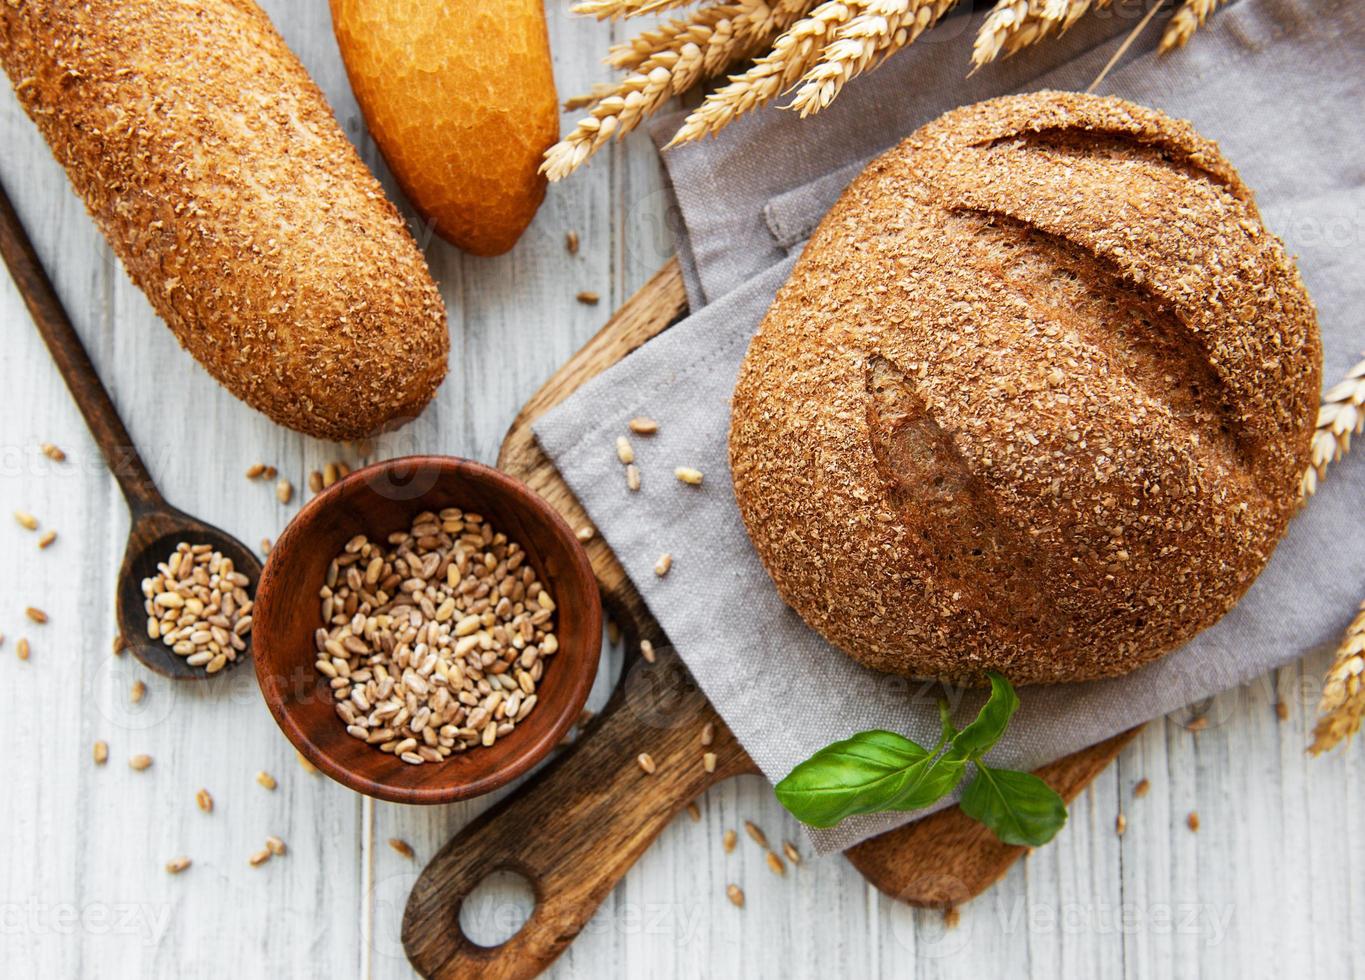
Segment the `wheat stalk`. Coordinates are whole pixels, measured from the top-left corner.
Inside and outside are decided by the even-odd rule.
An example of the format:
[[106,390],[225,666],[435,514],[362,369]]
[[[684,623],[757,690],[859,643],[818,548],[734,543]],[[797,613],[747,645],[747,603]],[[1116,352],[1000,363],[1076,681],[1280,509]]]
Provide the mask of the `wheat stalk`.
[[[1000,0],[984,21],[975,39],[971,56],[973,71],[996,59],[1003,52],[1007,57],[1053,33],[1063,33],[1091,8],[1091,0]],[[1096,0],[1093,6],[1097,9],[1108,6],[1109,0]]]
[[570,8],[573,14],[592,16],[600,20],[633,17],[688,5],[696,0],[581,0]]
[[688,116],[669,145],[690,141],[718,132],[740,115],[767,103],[796,84],[818,61],[820,53],[839,27],[853,16],[852,4],[836,0],[825,0],[789,26],[776,40],[771,51],[743,73],[731,77],[727,85],[710,94],[698,109]]
[[1319,482],[1325,475],[1330,464],[1338,461],[1351,449],[1351,437],[1365,431],[1365,373],[1365,359],[1353,366],[1342,381],[1325,393],[1318,415],[1312,445],[1311,463],[1301,479],[1301,496],[1305,500],[1315,492]]
[[788,108],[796,109],[803,118],[829,106],[847,82],[913,42],[928,28],[934,25],[958,0],[869,0],[864,10],[838,29],[833,40],[821,53],[819,62],[808,71]]
[[[729,17],[711,14],[712,7],[703,9],[691,20],[674,20],[653,30],[644,31],[630,40],[611,46],[605,61],[611,67],[625,71],[637,70],[661,51],[677,49],[689,42],[707,46],[710,52],[709,77],[715,76],[735,62],[758,54],[763,45],[788,26],[813,4],[815,0],[768,0],[745,3],[740,0],[729,0],[730,7],[745,7],[742,12]],[[735,41],[731,47],[715,43],[712,38],[717,30],[732,30]],[[728,28],[717,23],[717,18],[722,22],[728,20],[732,23]]]
[[1202,26],[1223,0],[1186,0],[1168,21],[1158,48],[1160,53],[1165,53],[1175,48],[1185,45],[1198,28]]
[[810,5],[810,0],[778,0],[771,6],[764,0],[738,0],[703,7],[686,20],[676,19],[631,41],[613,48],[608,60],[615,66],[632,70],[618,82],[598,85],[587,97],[570,101],[569,106],[592,108],[569,135],[546,151],[540,170],[555,182],[577,169],[612,138],[620,138],[661,107],[668,98],[688,90],[700,80],[720,74],[732,63],[750,57]]
[[1365,687],[1361,676],[1365,668],[1365,602],[1361,603],[1359,611],[1348,627],[1325,679],[1323,692],[1318,709],[1319,717],[1314,730],[1314,739],[1308,750],[1317,755],[1332,748],[1358,731],[1365,712]]

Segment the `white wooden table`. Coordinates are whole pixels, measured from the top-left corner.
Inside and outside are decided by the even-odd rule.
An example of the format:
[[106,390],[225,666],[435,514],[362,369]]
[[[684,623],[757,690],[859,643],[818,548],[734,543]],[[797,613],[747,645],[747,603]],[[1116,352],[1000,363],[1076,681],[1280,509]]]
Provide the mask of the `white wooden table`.
[[[176,686],[111,653],[113,581],[128,524],[123,502],[8,278],[0,276],[0,386],[0,510],[29,509],[61,536],[47,552],[7,516],[0,524],[0,628],[9,638],[0,654],[0,786],[0,976],[278,976],[411,977],[398,937],[402,909],[420,863],[492,800],[433,809],[371,802],[302,769],[266,711],[248,667],[216,683]],[[553,969],[562,977],[841,976],[1341,976],[1365,973],[1365,951],[1352,941],[1365,915],[1365,791],[1358,747],[1313,761],[1303,754],[1326,653],[1215,701],[1207,730],[1191,734],[1176,719],[1158,720],[1074,806],[1068,828],[946,928],[941,914],[914,911],[877,894],[839,857],[810,862],[779,880],[747,838],[727,857],[720,835],[750,817],[775,838],[802,839],[759,778],[728,783],[701,800],[702,822],[679,817]],[[421,450],[492,460],[515,410],[670,254],[656,161],[639,135],[551,192],[533,227],[508,257],[471,259],[436,241],[427,252],[450,309],[452,373],[422,420],[380,441],[367,458],[278,428],[227,395],[181,350],[119,267],[6,85],[0,99],[0,171],[129,428],[168,499],[251,542],[276,535],[299,505],[280,506],[268,484],[246,482],[242,471],[255,460],[273,464],[297,485],[329,459],[370,460]],[[325,91],[351,137],[392,188],[346,85],[323,0],[268,0],[265,6]],[[576,94],[606,75],[597,61],[612,28],[571,17],[559,0],[549,3],[560,95]],[[465,911],[472,932],[486,939],[508,934],[527,904],[513,888],[490,888]],[[246,863],[268,833],[286,839],[290,853],[256,869]],[[620,651],[610,651],[593,699],[601,703],[619,665]],[[70,461],[54,465],[37,448],[47,440],[66,448]],[[195,862],[183,876],[167,875],[163,863],[183,853]],[[393,836],[412,843],[419,862],[408,861],[385,844]],[[153,755],[154,766],[138,774],[125,761],[138,751]],[[744,911],[724,899],[728,881],[746,889]],[[90,762],[96,738],[112,747],[107,767]],[[200,786],[218,801],[211,816],[194,806]],[[140,677],[150,688],[141,704],[130,703],[129,686]],[[47,609],[48,626],[25,622],[26,605]],[[280,781],[272,794],[253,781],[262,768]],[[18,636],[32,639],[29,663],[13,656]],[[603,295],[598,308],[573,301],[583,288]],[[579,256],[565,254],[566,231],[581,234]],[[1152,791],[1135,800],[1131,788],[1146,776]],[[1275,719],[1275,699],[1288,703],[1288,721]],[[1186,828],[1188,812],[1199,812],[1200,832]],[[1113,830],[1120,811],[1128,818],[1122,839]]]

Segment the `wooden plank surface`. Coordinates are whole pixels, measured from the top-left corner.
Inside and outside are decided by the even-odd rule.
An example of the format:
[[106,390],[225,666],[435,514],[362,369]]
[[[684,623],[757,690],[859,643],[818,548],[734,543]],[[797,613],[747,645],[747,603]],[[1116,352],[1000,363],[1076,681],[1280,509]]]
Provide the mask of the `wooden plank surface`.
[[[7,518],[2,525],[0,682],[9,697],[1,721],[0,973],[9,976],[329,975],[373,978],[412,977],[397,936],[403,907],[419,866],[386,847],[388,837],[405,838],[424,859],[492,801],[432,810],[371,803],[300,769],[245,672],[196,689],[170,685],[110,653],[113,578],[127,525],[121,501],[8,280],[0,281],[0,370],[7,396],[0,422],[0,510],[31,509],[61,536],[47,552]],[[776,839],[800,837],[759,777],[728,781],[701,800],[702,820],[675,819],[552,970],[560,977],[1091,975],[1336,976],[1365,973],[1365,951],[1352,939],[1365,903],[1365,790],[1358,747],[1317,761],[1303,755],[1325,654],[1213,701],[1208,729],[1191,734],[1177,718],[1153,724],[1073,806],[1069,827],[946,928],[940,913],[912,911],[882,896],[841,859],[811,861],[778,879],[749,840],[726,856],[720,834],[751,818]],[[491,462],[517,409],[668,256],[656,162],[639,136],[553,191],[525,240],[503,259],[470,259],[437,242],[427,250],[452,312],[453,370],[435,406],[416,424],[359,453],[278,430],[224,393],[179,348],[117,266],[9,91],[0,94],[1,173],[133,435],[170,500],[251,542],[276,533],[294,510],[240,475],[256,459],[275,464],[296,482],[329,458],[357,462],[417,450],[460,453]],[[267,0],[266,7],[329,96],[346,129],[381,173],[336,57],[325,4]],[[568,17],[566,3],[549,4],[561,93],[574,94],[605,75],[596,60],[613,28]],[[489,889],[466,912],[483,936],[504,934],[520,908],[513,888]],[[287,839],[291,853],[256,870],[245,859],[272,832]],[[37,452],[42,440],[62,444],[71,460],[58,468]],[[182,877],[167,876],[161,865],[182,852],[196,861]],[[111,743],[110,764],[94,768],[89,744],[99,737]],[[219,803],[211,816],[196,810],[192,795],[206,785]],[[44,606],[52,622],[36,628],[21,616],[25,605]],[[145,750],[156,760],[144,774],[127,769],[126,757]],[[621,654],[610,650],[597,697],[610,688]],[[573,228],[584,242],[576,259],[563,252],[563,234]],[[729,881],[746,889],[743,912],[723,899]],[[128,687],[140,677],[150,688],[141,704],[129,703]],[[603,294],[598,308],[572,302],[580,288]],[[34,642],[28,664],[12,656],[19,635]],[[280,779],[274,794],[253,782],[259,768]],[[1135,801],[1131,787],[1145,775],[1152,792]],[[1289,720],[1275,719],[1274,699],[1288,703]],[[1191,809],[1202,818],[1197,835],[1184,825]],[[1120,810],[1129,823],[1122,839],[1112,829]]]

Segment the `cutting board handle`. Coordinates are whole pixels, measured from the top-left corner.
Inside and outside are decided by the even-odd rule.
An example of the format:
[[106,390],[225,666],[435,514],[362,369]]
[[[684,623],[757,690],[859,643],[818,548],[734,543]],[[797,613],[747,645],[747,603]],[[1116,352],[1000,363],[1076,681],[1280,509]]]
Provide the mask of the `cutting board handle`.
[[[672,651],[663,651],[654,665],[638,661],[630,667],[611,702],[569,749],[531,781],[462,830],[433,858],[414,886],[404,915],[402,940],[416,971],[433,980],[479,977],[483,980],[512,980],[537,976],[573,941],[610,892],[681,808],[715,783],[755,768]],[[485,877],[499,871],[511,871],[529,880],[537,904],[523,927],[503,944],[491,947],[478,946],[464,933],[459,920],[462,903]],[[715,734],[711,747],[703,748],[700,735],[709,722]],[[637,759],[644,752],[652,758],[656,772],[647,774]],[[703,753],[716,753],[715,772],[704,770]]]

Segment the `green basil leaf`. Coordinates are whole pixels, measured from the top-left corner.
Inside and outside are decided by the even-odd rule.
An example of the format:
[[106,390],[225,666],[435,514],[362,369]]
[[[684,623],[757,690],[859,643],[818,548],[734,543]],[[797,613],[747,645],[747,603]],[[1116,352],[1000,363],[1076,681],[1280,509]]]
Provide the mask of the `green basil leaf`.
[[1011,684],[1004,676],[992,671],[988,675],[991,685],[991,694],[974,721],[957,733],[952,742],[952,752],[966,759],[974,761],[986,754],[1003,735],[1012,716],[1019,706],[1019,700]]
[[1041,779],[1029,773],[987,767],[976,761],[977,776],[966,786],[960,801],[962,812],[988,826],[1003,843],[1039,847],[1051,840],[1067,821],[1067,810],[1061,797]]
[[851,738],[830,744],[799,765],[774,787],[781,804],[802,822],[815,827],[830,827],[849,816],[895,809],[917,809],[932,803],[954,787],[960,777],[963,763],[953,760],[941,767],[932,753],[910,740],[892,732],[876,730],[857,733]]
[[957,734],[957,730],[954,726],[951,719],[951,706],[946,699],[940,698],[937,703],[941,722],[941,734],[939,742],[939,747],[951,741]]
[[902,811],[913,811],[929,806],[951,792],[961,780],[967,760],[945,753],[927,764],[921,765],[898,796],[879,809]]

